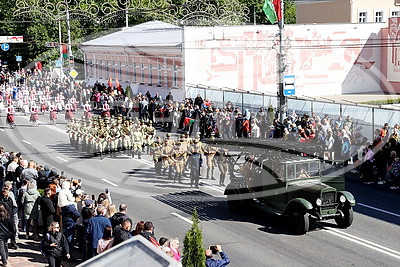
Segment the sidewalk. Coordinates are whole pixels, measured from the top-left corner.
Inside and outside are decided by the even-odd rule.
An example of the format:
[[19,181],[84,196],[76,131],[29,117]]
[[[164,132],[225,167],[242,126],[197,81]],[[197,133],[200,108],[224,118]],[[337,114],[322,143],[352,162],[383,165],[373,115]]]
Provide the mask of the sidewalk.
[[18,240],[17,243],[19,247],[18,250],[10,249],[9,247],[9,253],[8,266],[17,267],[27,267],[36,266],[34,267],[43,266],[47,266],[46,259],[42,255],[39,249],[40,241],[28,240],[23,238]]

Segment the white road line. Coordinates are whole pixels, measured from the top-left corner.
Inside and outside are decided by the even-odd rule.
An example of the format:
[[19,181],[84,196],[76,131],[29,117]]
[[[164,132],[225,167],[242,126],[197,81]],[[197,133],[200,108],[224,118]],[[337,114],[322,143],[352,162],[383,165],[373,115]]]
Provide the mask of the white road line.
[[146,160],[140,159],[138,159],[134,158],[134,160],[138,161],[152,167],[155,165],[150,163],[149,164]]
[[25,140],[23,140],[21,141],[27,144],[31,145],[31,143]]
[[224,189],[216,187],[215,185],[212,185],[204,182],[200,182],[200,185],[202,185],[216,191],[221,192],[219,193],[224,193],[225,191]]
[[68,162],[68,160],[66,160],[60,157],[55,157],[57,158],[64,162]]
[[391,249],[380,245],[375,243],[355,236],[335,229],[329,227],[325,227],[325,229],[321,229],[329,233],[339,237],[358,244],[376,251],[392,257],[400,260],[400,252]]
[[384,213],[398,217],[400,217],[400,215],[395,213],[384,210],[371,206],[361,203],[357,203],[357,205],[358,205],[371,209],[382,212],[383,213]]
[[4,129],[0,129],[0,131],[4,131],[2,132],[6,131]]
[[193,222],[189,219],[185,217],[173,212],[174,213],[170,213],[173,215],[191,224],[193,224]]
[[112,182],[105,179],[100,179],[103,181],[113,186],[118,187],[118,185]]
[[[54,126],[55,125],[46,125],[46,123],[44,122],[38,121],[38,124],[42,125],[51,129],[67,135],[69,134],[66,131]],[[21,117],[24,118],[27,120],[30,118],[28,117]]]

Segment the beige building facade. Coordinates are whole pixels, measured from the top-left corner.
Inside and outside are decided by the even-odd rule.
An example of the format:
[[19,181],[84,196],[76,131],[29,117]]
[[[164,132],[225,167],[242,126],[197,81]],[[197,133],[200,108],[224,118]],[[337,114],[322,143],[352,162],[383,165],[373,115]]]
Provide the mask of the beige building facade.
[[297,24],[310,23],[386,23],[390,17],[400,17],[400,0],[328,0],[326,1],[320,1],[298,2],[296,8],[296,20]]

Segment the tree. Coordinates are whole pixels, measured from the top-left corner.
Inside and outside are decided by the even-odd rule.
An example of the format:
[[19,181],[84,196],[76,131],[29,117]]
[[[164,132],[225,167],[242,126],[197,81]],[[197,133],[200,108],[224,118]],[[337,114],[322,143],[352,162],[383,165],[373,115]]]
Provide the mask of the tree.
[[183,266],[188,267],[205,267],[205,252],[203,248],[203,244],[202,231],[199,226],[199,221],[198,214],[196,208],[193,209],[192,219],[193,223],[191,228],[186,234],[184,240],[184,245],[182,262]]
[[[255,11],[255,15],[257,23],[258,24],[269,24],[271,23],[267,20],[265,15],[262,9],[264,4],[265,0],[240,0],[240,2],[244,4],[248,7],[250,12],[249,15],[250,19],[250,23],[254,23],[254,13]],[[295,24],[296,22],[296,6],[294,1],[292,0],[284,0],[284,16],[285,24]]]

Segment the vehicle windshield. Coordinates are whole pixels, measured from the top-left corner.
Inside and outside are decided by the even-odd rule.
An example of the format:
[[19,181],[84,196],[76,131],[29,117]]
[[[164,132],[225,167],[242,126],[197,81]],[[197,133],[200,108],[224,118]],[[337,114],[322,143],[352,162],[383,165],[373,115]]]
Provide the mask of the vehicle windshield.
[[305,179],[308,178],[313,179],[320,176],[319,166],[319,162],[317,161],[313,161],[311,162],[299,163],[287,164],[286,168],[287,176],[286,174],[287,180],[301,179]]

